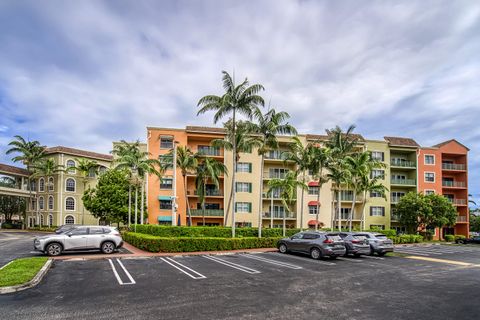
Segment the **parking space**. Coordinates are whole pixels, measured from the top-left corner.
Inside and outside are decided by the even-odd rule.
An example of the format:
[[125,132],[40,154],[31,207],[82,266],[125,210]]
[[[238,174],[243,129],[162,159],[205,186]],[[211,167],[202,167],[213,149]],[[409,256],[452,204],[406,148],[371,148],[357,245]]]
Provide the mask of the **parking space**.
[[472,260],[479,262],[478,260],[480,257],[480,246],[475,244],[469,245],[451,245],[434,244],[430,245],[404,246],[395,246],[395,252],[426,257],[439,258],[456,258],[458,257],[463,260]]

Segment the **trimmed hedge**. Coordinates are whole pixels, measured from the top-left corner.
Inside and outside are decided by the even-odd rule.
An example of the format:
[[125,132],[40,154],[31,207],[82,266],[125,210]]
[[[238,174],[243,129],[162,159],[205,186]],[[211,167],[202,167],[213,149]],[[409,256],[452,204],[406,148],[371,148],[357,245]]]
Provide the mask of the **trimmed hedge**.
[[454,242],[455,240],[455,236],[453,235],[445,235],[444,239],[445,239],[446,242]]
[[388,229],[384,230],[380,229],[371,229],[369,230],[365,230],[365,232],[375,232],[383,234],[387,236],[388,237],[396,237],[397,235],[397,231],[393,229]]
[[460,240],[465,240],[466,238],[466,236],[462,235],[455,235],[455,241]]
[[140,249],[151,252],[184,252],[207,251],[217,251],[258,248],[275,248],[280,237],[260,238],[251,237],[239,238],[202,237],[195,238],[187,237],[180,237],[176,238],[168,237],[160,237],[146,234],[142,234],[130,232],[125,232],[123,235],[123,239],[130,244]]
[[400,236],[388,237],[393,240],[394,244],[416,243],[423,242],[424,239],[422,235],[408,234],[398,235]]
[[55,232],[55,230],[59,227],[54,226],[50,227],[46,226],[41,226],[43,227],[33,227],[27,228],[28,230],[33,231],[40,231],[51,232]]

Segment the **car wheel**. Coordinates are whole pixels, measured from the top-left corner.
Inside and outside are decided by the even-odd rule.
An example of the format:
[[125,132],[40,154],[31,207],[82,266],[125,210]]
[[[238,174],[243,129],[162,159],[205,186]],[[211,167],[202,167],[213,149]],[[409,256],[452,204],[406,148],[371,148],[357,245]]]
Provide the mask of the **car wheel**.
[[279,245],[279,252],[282,253],[287,253],[288,249],[287,251],[287,247],[286,245],[282,243],[282,244]]
[[370,246],[370,254],[368,255],[373,256],[375,252],[375,251],[372,246],[371,248]]
[[458,243],[461,244],[465,244],[465,241],[463,240],[458,240]]
[[105,241],[107,242],[102,243],[101,250],[104,254],[109,254],[113,253],[115,249],[115,245],[114,243],[110,241]]
[[321,254],[322,256],[320,249],[316,248],[312,248],[310,251],[310,254],[311,258],[316,259],[316,260],[321,258]]
[[57,243],[50,243],[46,248],[46,253],[50,256],[59,256],[62,252],[62,248],[61,244]]
[[333,255],[329,257],[331,258],[329,259],[336,260],[338,256],[334,255]]
[[382,257],[383,256],[387,253],[385,252],[378,252],[378,256]]
[[353,255],[355,256],[353,257],[357,258],[361,257],[361,254],[357,253]]

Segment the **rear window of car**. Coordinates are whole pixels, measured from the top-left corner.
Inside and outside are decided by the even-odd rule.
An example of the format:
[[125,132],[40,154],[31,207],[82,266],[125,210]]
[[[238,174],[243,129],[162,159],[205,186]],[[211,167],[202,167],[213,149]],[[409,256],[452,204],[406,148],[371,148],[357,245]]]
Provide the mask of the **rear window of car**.
[[377,235],[374,237],[381,239],[387,239],[387,236],[382,234],[378,235]]
[[330,240],[336,241],[340,241],[343,239],[338,235],[327,235],[327,238]]
[[352,237],[355,239],[358,240],[363,240],[368,239],[363,235],[356,235]]
[[111,232],[111,229],[107,228],[103,228],[103,233],[107,234]]

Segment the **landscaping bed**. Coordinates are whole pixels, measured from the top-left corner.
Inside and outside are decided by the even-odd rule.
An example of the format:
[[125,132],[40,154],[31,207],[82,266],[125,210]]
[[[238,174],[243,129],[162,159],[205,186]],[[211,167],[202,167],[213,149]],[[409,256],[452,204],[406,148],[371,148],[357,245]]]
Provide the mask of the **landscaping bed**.
[[29,258],[25,258],[17,259],[8,264],[1,269],[0,270],[0,287],[13,286],[23,284],[33,279],[45,264],[49,258],[45,257],[31,257]]

